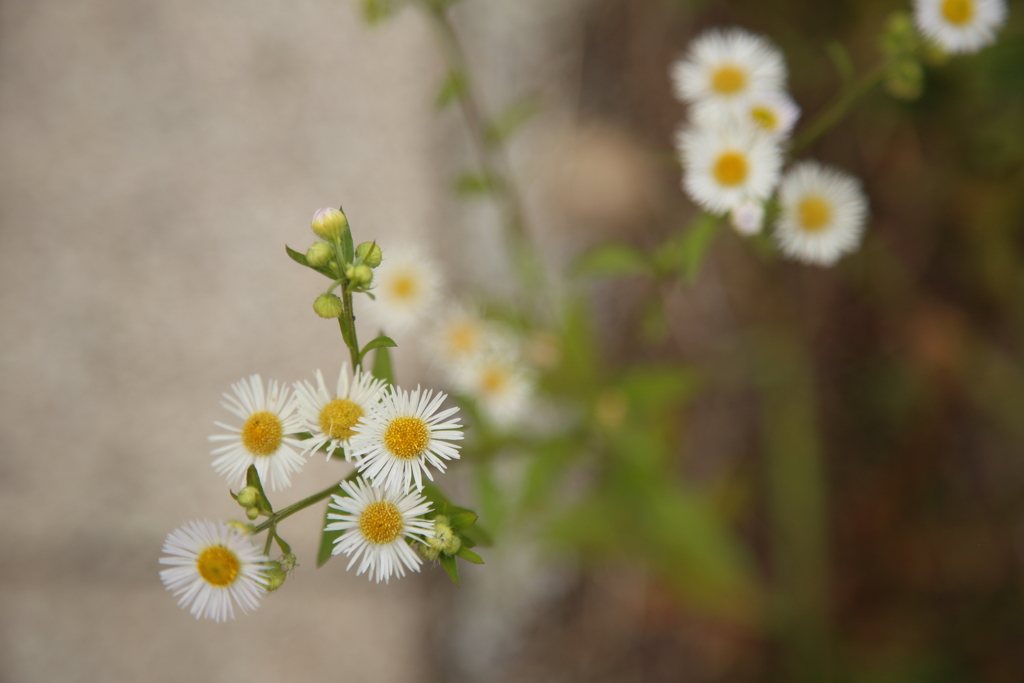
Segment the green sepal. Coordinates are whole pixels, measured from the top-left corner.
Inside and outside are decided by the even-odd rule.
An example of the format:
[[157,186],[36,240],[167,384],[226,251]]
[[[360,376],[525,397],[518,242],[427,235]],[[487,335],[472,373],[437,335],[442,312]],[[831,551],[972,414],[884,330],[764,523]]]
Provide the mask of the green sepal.
[[652,266],[644,254],[634,247],[623,244],[607,244],[591,250],[582,255],[574,264],[572,269],[575,274],[599,277],[610,277],[648,274],[652,272]]
[[442,553],[438,558],[441,564],[454,584],[457,586],[459,585],[458,567],[454,556],[446,555]]
[[384,335],[380,335],[366,344],[360,352],[358,357],[360,362],[370,350],[385,347],[395,347],[398,345],[391,338]]
[[459,70],[453,69],[447,75],[438,90],[435,100],[435,106],[439,109],[443,109],[454,101],[462,96],[466,88],[466,81],[465,74]]
[[291,259],[297,263],[313,270],[333,280],[336,279],[336,275],[328,267],[315,267],[310,265],[307,260],[305,254],[296,251],[285,245],[287,254]]
[[450,517],[450,526],[454,531],[459,532],[473,525],[478,520],[478,515],[471,511],[466,510],[466,511],[456,513]]
[[250,465],[247,471],[246,476],[247,485],[257,489],[259,493],[259,497],[256,507],[261,513],[268,516],[273,514],[273,509],[266,495],[259,477],[258,472],[254,465]]
[[[328,531],[326,527],[330,521],[327,516],[330,511],[330,507],[325,505],[324,521],[322,527],[316,562],[317,568],[321,567],[331,558],[336,539],[340,537],[344,532],[343,530],[332,530]],[[344,491],[339,486],[339,494],[344,496]]]
[[394,385],[393,368],[390,353],[387,346],[380,346],[376,348],[373,365],[371,371],[372,376],[376,378],[385,381],[387,384]]
[[456,554],[456,556],[474,564],[485,564],[481,557],[463,545]]

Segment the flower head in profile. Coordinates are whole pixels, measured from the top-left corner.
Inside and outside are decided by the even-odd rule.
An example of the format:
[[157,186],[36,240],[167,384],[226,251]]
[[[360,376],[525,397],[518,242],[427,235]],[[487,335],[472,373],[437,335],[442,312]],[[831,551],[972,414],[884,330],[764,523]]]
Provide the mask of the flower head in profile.
[[1006,20],[1007,10],[1005,0],[914,0],[914,20],[919,32],[926,37],[932,40],[948,53],[974,53],[995,42],[996,33]]
[[312,438],[304,442],[305,451],[311,454],[325,446],[328,460],[337,448],[343,449],[346,460],[351,460],[349,442],[356,424],[378,401],[383,390],[384,382],[358,369],[350,375],[348,363],[343,363],[334,393],[329,392],[320,370],[316,370],[316,387],[307,381],[295,382],[297,412],[304,424],[304,428],[312,434]]
[[247,468],[254,464],[261,479],[275,491],[291,486],[291,474],[301,470],[304,461],[295,448],[301,448],[301,441],[288,436],[302,431],[302,422],[296,414],[291,392],[284,386],[271,379],[265,392],[260,375],[254,375],[231,385],[233,395],[224,393],[223,407],[243,421],[241,428],[218,422],[214,424],[231,433],[209,436],[211,442],[227,442],[211,451],[215,458],[212,463],[218,473],[225,475],[231,485],[245,485]]
[[779,192],[780,214],[776,224],[774,234],[779,247],[785,255],[806,263],[824,266],[832,265],[844,254],[854,251],[859,246],[868,212],[868,202],[857,179],[844,172],[808,160],[794,165],[787,173],[782,181]]
[[179,597],[178,606],[189,608],[192,615],[220,622],[234,617],[234,604],[238,605],[244,612],[256,608],[266,586],[266,558],[247,536],[221,522],[215,523],[204,520],[190,522],[168,534],[162,549],[167,556],[159,559],[160,564],[172,566],[160,572],[160,576],[167,589]]
[[721,215],[742,202],[749,200],[765,200],[771,195],[778,181],[782,162],[782,153],[777,141],[759,132],[750,124],[728,124],[706,128],[700,126],[678,131],[676,142],[683,167],[683,188],[693,201],[710,212]]
[[370,485],[361,478],[355,482],[343,481],[341,486],[347,496],[334,495],[329,507],[341,514],[328,511],[327,519],[337,521],[328,523],[324,530],[345,531],[336,539],[332,554],[337,555],[343,553],[351,557],[347,569],[359,560],[357,575],[365,572],[378,583],[383,579],[386,584],[393,573],[403,577],[406,569],[418,572],[422,561],[406,540],[422,543],[422,538],[433,530],[434,522],[423,518],[430,510],[430,504],[418,493],[403,493]]
[[441,284],[441,276],[434,262],[414,248],[386,248],[383,252],[383,261],[374,273],[374,295],[377,303],[370,310],[376,322],[389,333],[398,334],[409,330],[428,317],[437,301]]
[[736,124],[750,124],[761,133],[777,139],[788,138],[800,116],[800,108],[786,93],[778,91],[752,94],[748,97],[726,104],[714,101],[703,102],[694,107],[692,117],[697,127],[713,127],[725,121],[730,121]]
[[454,408],[438,411],[446,397],[445,393],[421,392],[419,387],[411,393],[393,386],[382,395],[381,402],[356,424],[350,442],[351,450],[360,472],[376,486],[408,492],[414,483],[416,490],[423,490],[423,474],[433,480],[429,465],[443,472],[446,467],[445,461],[459,458],[459,446],[449,442],[461,440],[464,436],[458,418],[450,419],[459,409]]
[[784,91],[787,74],[784,58],[779,50],[765,38],[738,28],[724,29],[709,29],[693,40],[686,55],[672,64],[670,71],[675,95],[682,101],[690,103],[706,102],[735,103],[757,93]]

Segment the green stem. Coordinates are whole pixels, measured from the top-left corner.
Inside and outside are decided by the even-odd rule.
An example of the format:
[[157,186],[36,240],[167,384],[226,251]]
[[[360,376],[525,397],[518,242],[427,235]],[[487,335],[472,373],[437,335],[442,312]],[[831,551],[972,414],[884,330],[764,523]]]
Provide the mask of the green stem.
[[469,74],[467,57],[443,3],[425,1],[421,3],[430,18],[450,71],[461,76],[463,85],[459,89],[457,98],[471,138],[480,168],[492,186],[503,216],[503,222],[514,266],[525,290],[534,296],[543,289],[543,268],[530,243],[521,194],[511,176],[509,164],[502,145],[488,138],[486,120],[483,114]]
[[353,372],[361,366],[359,355],[359,347],[356,330],[354,322],[354,316],[352,295],[347,288],[343,289],[341,298],[343,307],[342,315],[338,319],[342,334],[344,340],[349,349]]
[[886,61],[865,74],[849,89],[834,99],[833,103],[817,116],[794,140],[789,152],[792,158],[815,141],[843,118],[855,102],[868,93],[881,82],[891,63]]
[[254,528],[252,534],[254,535],[270,528],[275,527],[278,522],[320,501],[325,499],[338,490],[341,482],[354,480],[358,475],[358,471],[354,470],[347,477],[321,491],[313,494],[274,513],[266,520]]

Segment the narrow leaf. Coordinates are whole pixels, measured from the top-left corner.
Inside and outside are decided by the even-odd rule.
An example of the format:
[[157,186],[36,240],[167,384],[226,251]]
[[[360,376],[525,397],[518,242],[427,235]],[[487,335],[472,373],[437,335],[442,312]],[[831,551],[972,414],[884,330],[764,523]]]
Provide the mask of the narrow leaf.
[[485,138],[488,144],[496,146],[508,139],[516,130],[536,115],[541,109],[539,101],[534,97],[528,97],[515,102],[500,113],[488,124],[485,130]]
[[460,175],[456,180],[453,187],[454,192],[458,195],[465,196],[480,196],[494,191],[494,184],[491,178],[484,174],[480,173],[467,172]]
[[291,259],[296,262],[303,266],[310,267],[306,258],[305,254],[294,250],[286,245],[286,252]]
[[832,41],[825,47],[844,85],[848,86],[854,81],[855,75],[855,71],[851,57],[845,47],[839,41]]
[[701,214],[690,226],[684,234],[682,241],[681,260],[677,265],[681,274],[689,283],[693,283],[696,279],[706,255],[717,233],[720,221],[718,217],[707,214]]
[[450,525],[454,531],[461,531],[473,525],[479,517],[471,511],[464,511],[452,515],[450,518]]
[[466,84],[466,79],[464,73],[458,70],[453,69],[448,74],[438,90],[435,100],[435,104],[438,109],[443,109],[460,97],[465,92]]
[[394,384],[393,369],[388,347],[381,346],[376,349],[374,356],[374,362],[370,373],[376,378],[383,380],[388,384]]
[[575,263],[573,269],[576,274],[600,277],[610,277],[642,274],[651,272],[651,266],[644,254],[633,247],[623,244],[609,244],[600,246],[585,253]]
[[[335,542],[344,532],[340,530],[326,530],[326,527],[329,522],[327,515],[330,510],[329,506],[325,506],[324,521],[321,528],[322,528],[318,550],[316,564],[318,568],[322,566],[331,558]],[[344,495],[343,490],[339,488],[339,494]]]
[[441,554],[438,559],[454,584],[458,587],[459,583],[458,569],[455,557],[447,555]]
[[474,564],[485,564],[481,557],[464,546],[462,546],[456,555]]
[[341,244],[342,256],[346,263],[352,263],[354,260],[355,250],[354,243],[350,228],[347,225],[343,230],[341,236]]
[[395,347],[398,345],[392,339],[384,335],[381,335],[367,343],[359,353],[359,360],[361,361],[370,350],[383,347]]

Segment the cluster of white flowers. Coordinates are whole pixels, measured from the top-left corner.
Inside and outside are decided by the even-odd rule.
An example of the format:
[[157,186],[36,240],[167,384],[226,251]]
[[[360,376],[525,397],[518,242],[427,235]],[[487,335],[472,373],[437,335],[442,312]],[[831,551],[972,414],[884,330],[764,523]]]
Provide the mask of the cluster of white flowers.
[[689,105],[689,120],[677,131],[676,144],[683,169],[682,187],[694,202],[712,214],[729,214],[731,223],[739,233],[750,235],[761,231],[767,202],[777,193],[779,210],[773,234],[784,255],[815,265],[830,265],[859,245],[867,213],[867,200],[856,179],[841,171],[812,162],[797,162],[783,175],[784,150],[801,111],[786,91],[787,69],[781,52],[767,40],[738,28],[708,30],[693,41],[686,55],[672,64],[671,75],[676,97]]

